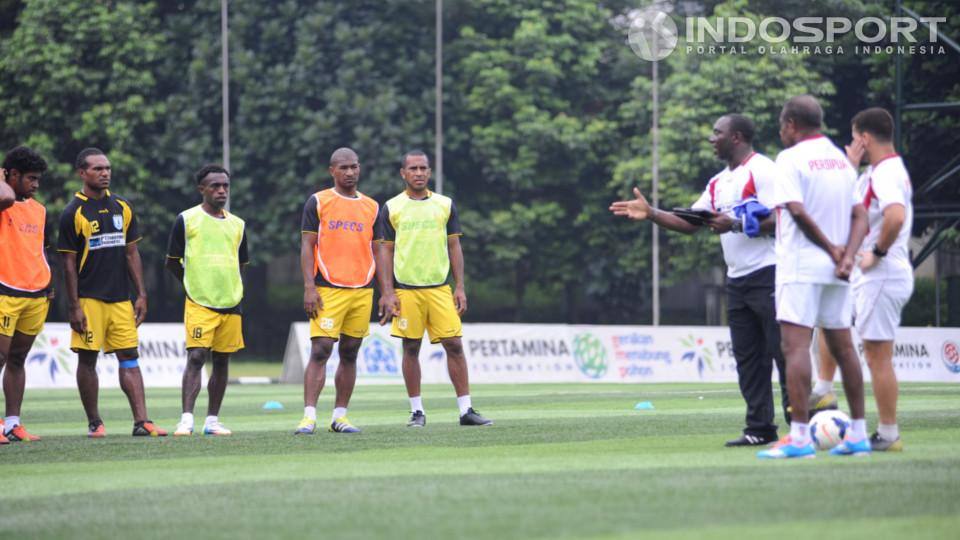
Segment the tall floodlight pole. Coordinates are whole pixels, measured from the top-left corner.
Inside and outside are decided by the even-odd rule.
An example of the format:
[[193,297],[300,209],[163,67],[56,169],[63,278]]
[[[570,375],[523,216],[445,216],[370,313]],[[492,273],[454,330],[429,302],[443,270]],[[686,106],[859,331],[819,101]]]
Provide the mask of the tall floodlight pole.
[[[658,61],[655,57],[652,63],[652,127],[651,131],[652,137],[652,201],[654,212],[659,206],[659,144],[658,121],[659,112],[658,93],[659,78],[658,73]],[[652,324],[656,326],[660,325],[660,277],[659,254],[659,235],[658,226],[654,223],[652,227]],[[652,32],[653,46],[652,50],[657,52],[657,32]]]
[[442,37],[443,33],[442,16],[443,0],[436,0],[435,43],[435,159],[434,169],[436,178],[435,185],[437,194],[443,194],[443,137],[442,108],[443,89],[442,76]]
[[[222,78],[221,84],[222,92],[222,166],[229,171],[230,165],[229,99],[228,32],[228,0],[221,0],[221,56]],[[229,211],[230,205],[229,196],[226,203],[226,207]]]

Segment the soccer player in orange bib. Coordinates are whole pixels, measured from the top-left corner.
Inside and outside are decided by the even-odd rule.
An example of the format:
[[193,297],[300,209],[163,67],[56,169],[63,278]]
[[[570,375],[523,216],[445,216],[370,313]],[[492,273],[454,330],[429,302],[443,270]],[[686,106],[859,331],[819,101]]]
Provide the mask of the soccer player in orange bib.
[[356,360],[362,340],[368,334],[373,302],[372,282],[375,275],[374,240],[379,204],[357,190],[360,174],[360,166],[357,154],[349,148],[339,148],[331,156],[329,170],[335,186],[312,194],[305,204],[302,217],[301,267],[304,281],[304,310],[310,318],[311,352],[304,376],[304,415],[294,434],[313,434],[316,429],[316,404],[325,382],[326,366],[335,342],[339,341],[339,363],[335,377],[336,394],[335,405],[328,431],[342,433],[357,433],[361,431],[347,420],[347,409],[356,381]]
[[53,292],[51,286],[51,272],[44,253],[46,213],[44,206],[33,199],[47,165],[42,157],[27,147],[18,147],[7,153],[0,171],[0,370],[6,365],[3,377],[6,417],[0,420],[0,444],[7,444],[12,441],[37,441],[41,439],[27,432],[20,420],[20,412],[25,386],[24,361],[37,335],[42,329]]

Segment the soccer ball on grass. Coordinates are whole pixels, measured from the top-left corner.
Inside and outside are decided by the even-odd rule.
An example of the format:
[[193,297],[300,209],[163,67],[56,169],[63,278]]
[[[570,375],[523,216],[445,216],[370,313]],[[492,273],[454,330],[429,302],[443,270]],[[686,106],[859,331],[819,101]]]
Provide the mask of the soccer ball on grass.
[[846,414],[838,410],[825,410],[814,415],[809,424],[809,432],[816,448],[820,450],[828,450],[833,448],[841,442],[851,425],[851,420]]

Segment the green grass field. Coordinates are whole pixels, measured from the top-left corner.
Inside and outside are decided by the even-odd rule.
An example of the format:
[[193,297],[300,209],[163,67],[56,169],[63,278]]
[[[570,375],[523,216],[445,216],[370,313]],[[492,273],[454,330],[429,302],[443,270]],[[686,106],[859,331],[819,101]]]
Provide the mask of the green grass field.
[[[0,493],[0,538],[427,538],[788,538],[956,538],[960,529],[960,391],[952,385],[903,385],[900,419],[907,451],[864,458],[833,458],[825,454],[798,462],[760,462],[752,450],[721,447],[741,427],[743,407],[734,385],[671,385],[476,385],[473,402],[497,424],[488,428],[462,428],[456,424],[456,405],[449,385],[424,387],[428,424],[424,430],[406,429],[407,409],[403,386],[358,386],[350,411],[351,420],[365,430],[361,435],[321,434],[295,437],[291,433],[301,415],[301,389],[294,386],[229,386],[221,419],[236,435],[222,438],[135,439],[129,436],[131,422],[125,399],[118,390],[102,391],[101,405],[109,436],[103,440],[86,440],[83,414],[75,391],[28,391],[23,420],[44,441],[0,446],[5,488]],[[170,431],[179,415],[178,389],[148,390],[151,417]],[[328,417],[333,397],[325,392],[319,406],[322,421]],[[261,407],[266,400],[281,400],[287,410],[265,412]],[[637,401],[653,401],[655,411],[635,411]],[[875,408],[869,395],[869,426],[875,426]],[[205,407],[205,390],[197,406]]]

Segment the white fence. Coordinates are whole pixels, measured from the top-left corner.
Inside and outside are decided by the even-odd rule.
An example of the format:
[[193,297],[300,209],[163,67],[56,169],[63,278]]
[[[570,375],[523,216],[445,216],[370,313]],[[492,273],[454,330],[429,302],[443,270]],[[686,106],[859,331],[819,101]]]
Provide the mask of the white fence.
[[[588,382],[736,382],[737,377],[728,328],[722,327],[577,326],[553,324],[464,324],[463,342],[472,383]],[[960,382],[960,330],[953,328],[900,328],[893,362],[900,381]],[[401,382],[402,349],[400,340],[389,335],[389,328],[372,324],[371,335],[364,340],[358,356],[357,377],[366,382]],[[294,323],[291,327],[285,354],[281,383],[301,383],[310,348],[308,323]],[[425,339],[420,356],[423,383],[448,383],[445,353],[440,345],[431,345]],[[327,367],[332,374],[338,362],[336,349]],[[862,348],[854,330],[855,341],[862,358]],[[869,381],[869,372],[864,362],[864,375]]]

